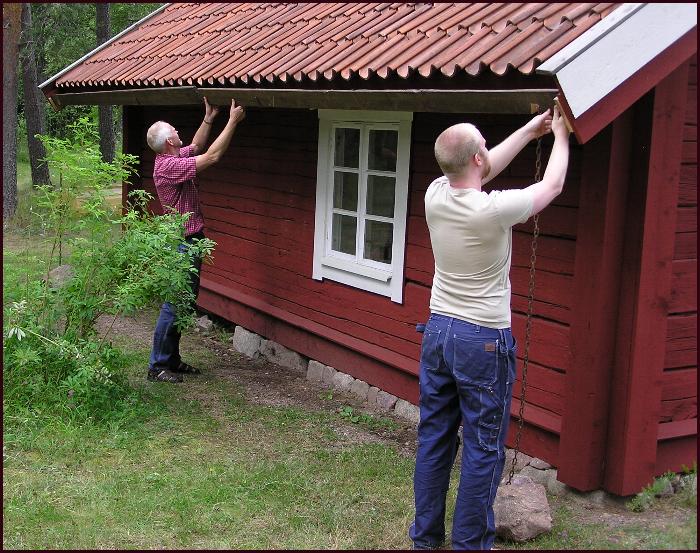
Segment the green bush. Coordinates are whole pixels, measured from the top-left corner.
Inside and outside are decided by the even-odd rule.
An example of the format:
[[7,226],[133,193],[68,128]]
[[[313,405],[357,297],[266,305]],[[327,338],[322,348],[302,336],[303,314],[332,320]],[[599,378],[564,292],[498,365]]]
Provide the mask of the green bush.
[[[126,406],[125,402],[131,394],[126,378],[120,370],[124,368],[124,357],[120,352],[107,345],[100,347],[96,342],[85,340],[71,341],[59,336],[48,338],[28,328],[32,323],[27,319],[24,330],[18,326],[10,328],[4,350],[5,368],[3,372],[5,422],[12,426],[13,422],[35,418],[66,417],[101,421],[110,419],[115,413]],[[11,313],[21,319],[27,316],[24,303],[12,305]]]
[[[99,337],[95,324],[101,315],[111,315],[112,325],[117,317],[167,300],[177,308],[177,326],[183,330],[194,323],[193,295],[189,288],[193,256],[208,258],[215,243],[207,239],[200,240],[180,252],[178,248],[184,241],[184,225],[187,215],[173,214],[152,217],[145,208],[152,197],[143,191],[132,192],[125,214],[117,217],[106,205],[103,194],[113,183],[127,180],[134,171],[135,156],[119,155],[113,163],[104,163],[100,156],[94,124],[86,117],[72,126],[72,139],[41,137],[47,149],[47,161],[58,176],[56,188],[49,186],[40,187],[30,214],[39,221],[51,243],[45,258],[40,264],[47,271],[42,279],[37,279],[35,270],[27,264],[23,280],[14,272],[15,286],[4,290],[11,303],[4,306],[3,350],[5,363],[3,374],[5,423],[35,419],[46,415],[98,420],[108,419],[129,404],[132,393],[125,378],[123,355],[108,345],[106,339],[111,327]],[[73,273],[61,287],[52,287],[49,270],[67,262]]]

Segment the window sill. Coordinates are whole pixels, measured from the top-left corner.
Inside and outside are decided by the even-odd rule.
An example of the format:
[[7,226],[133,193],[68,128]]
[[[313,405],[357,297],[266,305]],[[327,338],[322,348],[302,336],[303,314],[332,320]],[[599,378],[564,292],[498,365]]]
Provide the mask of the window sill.
[[359,264],[332,257],[323,257],[321,260],[321,265],[334,268],[340,270],[359,275],[379,281],[384,282],[388,282],[392,277],[392,271],[384,271]]

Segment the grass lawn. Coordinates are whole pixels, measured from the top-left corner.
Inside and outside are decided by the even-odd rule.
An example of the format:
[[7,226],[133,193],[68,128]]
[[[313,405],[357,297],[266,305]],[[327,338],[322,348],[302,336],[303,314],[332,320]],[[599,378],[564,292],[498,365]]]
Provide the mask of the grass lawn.
[[[205,373],[178,385],[147,383],[144,378],[155,311],[141,314],[142,325],[117,328],[113,341],[127,353],[127,374],[135,390],[132,407],[119,418],[99,424],[37,414],[33,420],[4,417],[3,474],[3,548],[18,549],[410,549],[407,531],[413,515],[413,457],[391,436],[411,432],[409,424],[369,412],[354,421],[344,415],[351,404],[358,413],[360,408],[338,393],[317,388],[283,369],[251,361],[231,350],[225,331],[217,337],[188,333],[182,347]],[[501,549],[697,549],[696,494],[677,494],[642,513],[594,507],[568,497],[551,498],[554,530],[527,544],[496,543]],[[17,299],[27,269],[34,279],[45,272],[41,264],[46,245],[35,238],[4,235],[5,303]],[[249,386],[253,377],[263,378],[267,371],[278,371],[276,384],[264,383],[255,390]],[[310,392],[302,398],[293,391],[300,381]],[[454,484],[448,505],[448,530],[454,501]]]
[[[338,415],[307,412],[301,409],[258,406],[245,400],[236,386],[217,379],[203,377],[194,385],[220,407],[215,414],[203,407],[201,401],[188,399],[191,387],[142,384],[143,414],[126,424],[103,428],[75,428],[58,424],[36,430],[32,436],[6,436],[4,487],[4,546],[11,548],[217,548],[274,549],[305,548],[394,548],[408,546],[404,535],[410,519],[412,462],[384,445],[370,444],[350,445],[337,433]],[[141,368],[148,351],[134,352],[134,369]],[[134,378],[143,379],[143,370],[135,370]]]

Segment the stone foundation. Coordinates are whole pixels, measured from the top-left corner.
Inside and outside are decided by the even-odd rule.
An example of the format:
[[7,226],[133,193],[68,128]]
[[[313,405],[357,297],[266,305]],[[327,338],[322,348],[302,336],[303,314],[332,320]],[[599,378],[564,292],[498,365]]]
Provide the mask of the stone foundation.
[[271,362],[299,373],[305,374],[307,380],[351,395],[371,406],[392,413],[417,425],[419,420],[419,411],[418,407],[367,383],[350,375],[312,359],[310,360],[275,342],[264,338],[240,326],[236,326],[231,342],[235,350],[253,359],[265,358]]

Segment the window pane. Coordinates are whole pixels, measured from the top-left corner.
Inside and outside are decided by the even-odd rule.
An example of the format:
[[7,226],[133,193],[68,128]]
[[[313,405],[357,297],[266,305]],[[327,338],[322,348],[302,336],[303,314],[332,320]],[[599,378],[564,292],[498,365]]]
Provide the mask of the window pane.
[[370,130],[369,137],[369,153],[368,166],[369,170],[396,171],[396,166],[398,132],[391,130]]
[[340,167],[359,168],[359,152],[360,130],[351,128],[335,128],[335,165]]
[[393,224],[389,223],[367,220],[365,224],[364,258],[385,263],[391,263],[392,253],[393,231]]
[[367,195],[366,210],[367,214],[388,217],[394,217],[394,206],[395,178],[373,175],[368,175],[367,186]]
[[356,234],[357,228],[356,217],[338,214],[333,214],[332,237],[332,249],[334,250],[352,255],[356,255]]
[[358,187],[358,175],[354,173],[348,173],[335,170],[334,177],[333,207],[350,211],[357,211]]

